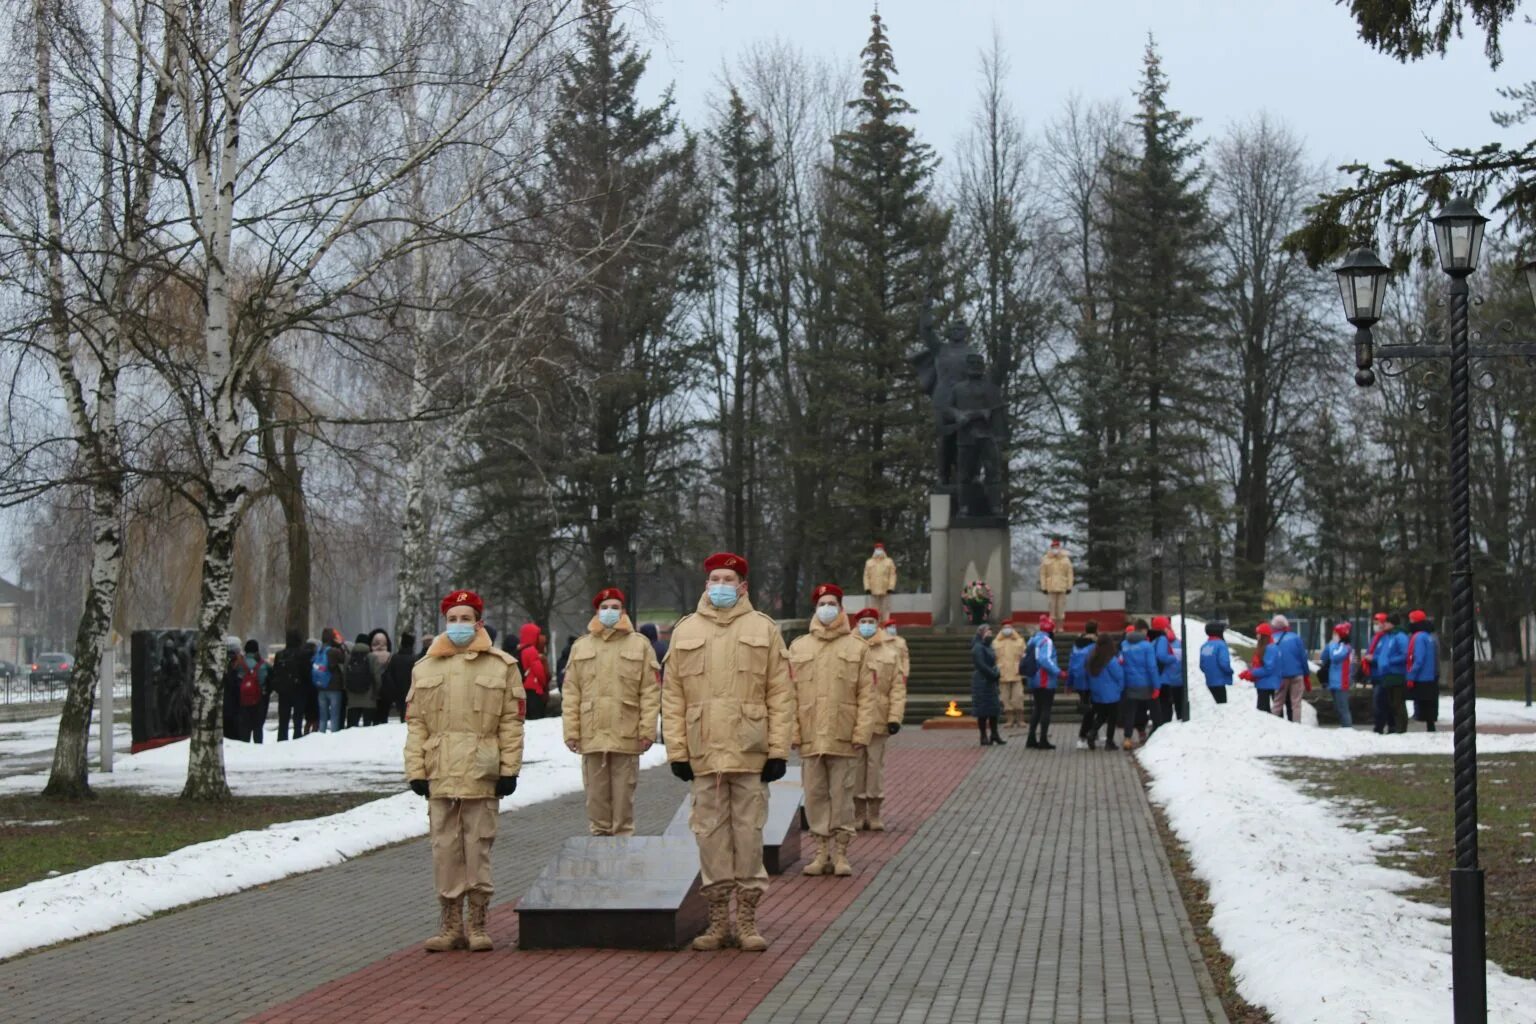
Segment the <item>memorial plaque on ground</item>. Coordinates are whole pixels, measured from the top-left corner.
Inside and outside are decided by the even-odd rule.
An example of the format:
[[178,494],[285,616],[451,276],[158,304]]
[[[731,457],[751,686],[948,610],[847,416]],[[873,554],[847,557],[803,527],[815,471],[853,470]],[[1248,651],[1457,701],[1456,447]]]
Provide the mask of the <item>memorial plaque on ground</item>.
[[[763,853],[765,869],[772,875],[782,874],[801,857],[801,833],[806,826],[803,813],[803,792],[800,767],[792,766],[787,769],[785,777],[769,785],[769,809],[763,832]],[[691,801],[691,797],[684,800],[663,834],[669,837],[693,837],[690,827]]]
[[579,947],[633,949],[677,949],[704,929],[709,911],[700,893],[697,847],[692,837],[605,837],[583,836],[567,839],[518,905],[520,949],[545,949]]

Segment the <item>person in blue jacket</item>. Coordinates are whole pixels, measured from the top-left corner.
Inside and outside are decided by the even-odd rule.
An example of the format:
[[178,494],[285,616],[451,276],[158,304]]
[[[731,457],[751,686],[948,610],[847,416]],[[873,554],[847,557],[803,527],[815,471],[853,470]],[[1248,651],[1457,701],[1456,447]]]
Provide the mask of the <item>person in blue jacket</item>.
[[1033,649],[1037,668],[1033,678],[1025,680],[1030,692],[1032,701],[1027,748],[1052,750],[1056,748],[1049,740],[1050,721],[1058,682],[1066,679],[1069,674],[1058,665],[1054,640],[1056,625],[1049,615],[1041,615],[1037,632],[1029,641],[1025,651]]
[[1422,609],[1409,612],[1409,631],[1405,664],[1406,685],[1414,704],[1413,718],[1424,723],[1428,732],[1435,732],[1438,715],[1438,696],[1439,666],[1438,643],[1433,631],[1433,624]]
[[1268,713],[1271,709],[1271,701],[1280,684],[1278,667],[1279,659],[1277,650],[1273,647],[1273,628],[1267,623],[1260,623],[1256,628],[1257,643],[1249,668],[1239,674],[1239,678],[1253,682],[1257,692],[1257,710]]
[[1092,731],[1093,711],[1086,670],[1087,660],[1098,639],[1098,622],[1091,619],[1085,623],[1084,632],[1076,638],[1067,668],[1068,676],[1067,684],[1069,689],[1077,694],[1079,701],[1080,723],[1076,749],[1088,749],[1088,737]]
[[1320,683],[1329,689],[1341,728],[1352,728],[1352,717],[1349,701],[1349,689],[1352,678],[1353,647],[1350,641],[1352,629],[1348,621],[1335,624],[1333,631],[1336,637],[1322,650],[1317,676]]
[[1188,721],[1187,701],[1182,700],[1183,672],[1180,645],[1171,627],[1170,619],[1165,616],[1157,616],[1152,619],[1149,638],[1159,671],[1159,694],[1157,708],[1156,725],[1160,726],[1172,720],[1176,711],[1181,721]]
[[1149,716],[1155,716],[1154,706],[1160,692],[1159,681],[1160,673],[1152,646],[1147,639],[1147,622],[1138,619],[1134,626],[1128,628],[1121,653],[1124,675],[1124,685],[1120,705],[1120,721],[1124,750],[1132,750],[1134,745],[1130,737],[1133,726],[1142,742],[1146,742],[1145,724]]
[[981,746],[1005,744],[998,731],[998,718],[1001,713],[1001,703],[999,690],[1000,676],[994,651],[992,647],[992,632],[989,625],[983,624],[977,628],[971,647],[973,670],[971,680],[972,712],[977,721],[981,736]]
[[1369,662],[1371,679],[1374,687],[1384,691],[1388,715],[1389,732],[1394,733],[1406,733],[1408,721],[1406,703],[1407,637],[1397,628],[1398,620],[1395,614],[1383,617],[1378,615],[1375,627],[1377,634],[1365,659]]
[[1305,642],[1291,629],[1288,619],[1282,614],[1275,614],[1271,620],[1279,683],[1276,703],[1271,710],[1278,717],[1283,716],[1294,722],[1301,722],[1301,707],[1310,676],[1310,669]]
[[1224,639],[1226,624],[1219,622],[1212,622],[1205,625],[1206,639],[1200,650],[1199,665],[1209,692],[1218,704],[1226,704],[1228,688],[1232,684],[1233,674],[1229,648]]
[[1098,726],[1105,726],[1105,750],[1115,751],[1114,735],[1125,683],[1125,671],[1120,656],[1121,645],[1118,638],[1107,634],[1099,637],[1090,650],[1084,668],[1091,709],[1087,717],[1087,747],[1091,750],[1095,749]]

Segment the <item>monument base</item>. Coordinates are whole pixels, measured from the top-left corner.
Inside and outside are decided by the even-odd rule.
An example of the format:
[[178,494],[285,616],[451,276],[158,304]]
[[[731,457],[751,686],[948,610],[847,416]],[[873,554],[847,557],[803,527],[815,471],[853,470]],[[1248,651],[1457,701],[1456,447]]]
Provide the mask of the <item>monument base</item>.
[[1012,615],[1011,543],[1008,523],[1004,517],[961,517],[953,515],[952,495],[934,492],[930,497],[930,550],[933,626],[966,625],[966,611],[960,602],[965,584],[978,579],[985,581],[992,590],[994,605],[987,619],[993,622],[1003,621]]

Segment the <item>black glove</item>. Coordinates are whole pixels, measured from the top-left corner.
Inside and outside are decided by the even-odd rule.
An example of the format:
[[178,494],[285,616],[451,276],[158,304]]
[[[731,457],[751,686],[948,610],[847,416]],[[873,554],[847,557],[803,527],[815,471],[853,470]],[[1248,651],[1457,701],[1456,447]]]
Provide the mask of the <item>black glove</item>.
[[895,735],[901,730],[901,723],[892,722],[887,724],[887,729],[888,735]]
[[787,770],[787,760],[771,758],[766,761],[761,773],[762,781],[770,783],[783,778]]
[[413,779],[409,781],[409,789],[419,796],[425,798],[430,796],[430,784],[428,780],[424,779]]
[[495,793],[496,797],[500,798],[508,796],[515,792],[517,785],[517,776],[500,776],[497,781],[495,788]]
[[691,782],[694,778],[694,774],[690,763],[686,761],[679,761],[677,762],[671,762],[670,767],[673,774],[680,780],[686,782]]

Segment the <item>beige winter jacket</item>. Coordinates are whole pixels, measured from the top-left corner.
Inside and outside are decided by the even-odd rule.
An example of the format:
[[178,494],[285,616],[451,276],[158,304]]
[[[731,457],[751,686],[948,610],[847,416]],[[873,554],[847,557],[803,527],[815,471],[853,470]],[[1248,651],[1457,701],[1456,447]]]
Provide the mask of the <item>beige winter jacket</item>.
[[910,652],[905,638],[900,636],[890,636],[882,631],[888,642],[894,646],[898,654],[898,661],[899,669],[902,679],[903,689],[910,674]]
[[1000,632],[994,640],[993,646],[996,657],[999,676],[1001,682],[1021,681],[1020,664],[1026,642],[1016,628],[1011,636],[1005,636]]
[[1052,549],[1047,551],[1040,568],[1040,591],[1047,593],[1069,593],[1074,585],[1074,574],[1071,560],[1065,552],[1059,549]]
[[873,701],[873,728],[876,735],[880,734],[888,723],[902,723],[907,697],[907,669],[905,641],[898,637],[891,637],[882,631],[867,641],[860,640],[868,646],[867,664],[874,678]]
[[492,647],[489,635],[479,628],[468,647],[458,648],[443,634],[435,638],[426,656],[413,667],[411,689],[407,699],[407,738],[404,753],[406,778],[430,780],[433,798],[481,799],[494,797],[497,777],[519,775],[523,748],[524,693],[521,677],[513,656]]
[[802,757],[820,755],[850,757],[858,753],[854,745],[866,746],[875,727],[872,668],[866,661],[868,649],[859,636],[849,633],[846,614],[840,614],[829,626],[813,619],[811,632],[796,639],[788,650],[790,676],[795,688],[797,710],[792,741],[799,746]]
[[696,613],[680,620],[674,628],[665,665],[662,713],[669,762],[689,761],[696,775],[729,772],[760,772],[768,758],[788,759],[795,704],[782,637],[774,620],[754,610],[745,596],[731,609],[716,609],[702,595]]
[[589,625],[588,632],[572,645],[562,691],[562,717],[565,742],[578,744],[581,754],[610,752],[637,755],[655,741],[657,717],[660,705],[659,666],[651,643],[635,632],[626,614],[613,629],[605,629],[595,616]]
[[897,578],[896,564],[888,555],[882,558],[870,557],[866,562],[864,570],[864,588],[869,595],[882,596],[893,592],[896,586]]

